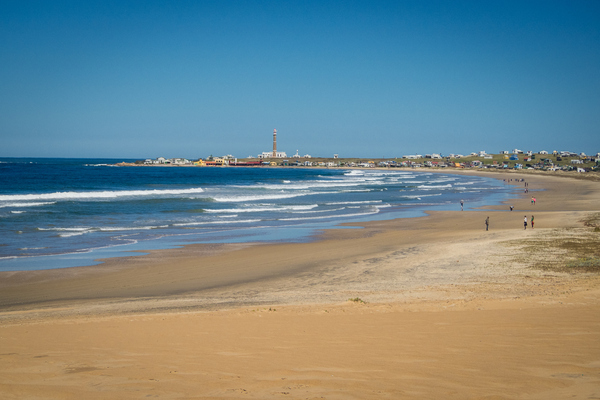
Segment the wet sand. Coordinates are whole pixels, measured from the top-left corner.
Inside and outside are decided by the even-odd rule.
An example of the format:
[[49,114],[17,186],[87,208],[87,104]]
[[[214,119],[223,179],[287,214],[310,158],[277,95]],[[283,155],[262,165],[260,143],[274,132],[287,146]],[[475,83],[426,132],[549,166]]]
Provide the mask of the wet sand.
[[[503,205],[476,210],[431,212],[427,217],[367,223],[363,229],[329,230],[313,243],[254,245],[197,245],[140,256],[108,260],[101,266],[0,274],[0,398],[383,398],[600,398],[600,280],[597,273],[556,271],[531,267],[546,257],[549,261],[563,254],[552,245],[561,240],[598,240],[598,234],[581,222],[600,213],[600,183],[595,181],[509,173],[489,176],[505,179],[526,179],[531,193],[523,195],[523,183],[515,183],[515,199]],[[522,245],[530,241],[544,241],[550,247],[534,256]],[[536,228],[523,230],[523,216],[534,215]],[[484,219],[490,217],[490,231],[485,231]]]

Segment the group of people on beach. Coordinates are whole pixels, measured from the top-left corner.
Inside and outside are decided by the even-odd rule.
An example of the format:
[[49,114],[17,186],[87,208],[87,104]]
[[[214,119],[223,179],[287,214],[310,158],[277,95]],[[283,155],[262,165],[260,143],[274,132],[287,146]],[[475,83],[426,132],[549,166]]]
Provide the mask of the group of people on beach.
[[[486,231],[490,230],[489,229],[489,227],[490,219],[488,215],[485,220],[485,223]],[[524,217],[524,228],[526,231],[528,224],[528,219],[526,215]],[[532,215],[530,220],[531,228],[532,229],[534,229],[534,216]]]
[[[526,214],[524,217],[524,230],[526,230],[528,225],[528,220]],[[534,217],[532,214],[530,222],[531,224],[531,229],[535,228],[534,227]]]
[[[484,223],[487,231],[489,230],[490,218],[491,217],[487,216]],[[528,184],[523,178],[518,180],[514,180],[520,182],[524,182],[525,189],[525,193],[528,193]],[[528,225],[528,218],[525,214],[523,222],[525,231]],[[532,215],[529,222],[531,225],[531,229],[535,228],[534,227],[534,216]],[[464,209],[464,200],[460,200],[461,211],[465,210]],[[536,198],[532,196],[531,199],[531,204],[534,205],[536,204]],[[513,181],[513,179],[504,179],[504,182],[509,182]],[[512,205],[509,207],[510,211],[513,211],[514,207]]]

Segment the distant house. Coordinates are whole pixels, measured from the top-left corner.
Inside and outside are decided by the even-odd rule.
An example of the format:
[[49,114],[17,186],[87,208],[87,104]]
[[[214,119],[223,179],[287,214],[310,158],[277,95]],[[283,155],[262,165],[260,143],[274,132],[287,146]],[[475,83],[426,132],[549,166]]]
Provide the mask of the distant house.
[[190,164],[192,163],[188,160],[184,158],[174,158],[169,160],[168,160],[170,164],[175,165],[183,165]]
[[548,153],[549,152],[543,150],[538,153],[541,155],[547,155]]
[[165,164],[169,162],[169,160],[168,160],[163,157],[158,157],[158,158],[154,160],[150,159],[146,159],[144,162],[144,164],[150,165]]
[[257,157],[260,159],[271,158],[287,158],[287,154],[284,152],[276,152],[276,156],[274,157],[272,152],[264,152]]

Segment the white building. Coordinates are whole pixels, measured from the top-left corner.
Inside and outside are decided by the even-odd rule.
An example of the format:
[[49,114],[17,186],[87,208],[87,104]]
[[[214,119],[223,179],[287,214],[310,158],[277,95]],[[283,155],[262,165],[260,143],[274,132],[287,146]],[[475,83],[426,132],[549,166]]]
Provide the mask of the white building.
[[273,157],[273,153],[272,151],[270,152],[264,152],[257,157],[260,159],[269,158],[287,158],[287,154],[284,152],[276,152],[276,156],[274,157]]

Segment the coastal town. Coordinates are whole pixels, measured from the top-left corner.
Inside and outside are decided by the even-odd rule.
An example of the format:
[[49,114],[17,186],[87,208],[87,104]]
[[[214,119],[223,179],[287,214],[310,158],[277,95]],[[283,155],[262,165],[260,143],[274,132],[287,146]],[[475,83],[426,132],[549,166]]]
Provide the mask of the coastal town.
[[126,166],[132,165],[159,166],[244,167],[279,166],[342,168],[457,168],[462,169],[467,168],[513,170],[576,171],[581,173],[600,170],[600,152],[590,156],[583,152],[577,153],[570,151],[525,151],[515,148],[511,151],[503,150],[496,154],[489,154],[485,151],[473,152],[466,155],[460,154],[443,155],[439,153],[406,155],[392,158],[340,158],[338,153],[330,157],[314,157],[308,154],[300,157],[298,149],[295,154],[288,158],[287,153],[277,150],[277,130],[273,129],[272,151],[263,152],[257,156],[249,156],[242,159],[229,155],[218,157],[210,156],[193,160],[185,158],[169,158],[161,157],[136,161],[135,163],[121,163],[117,165]]
[[[567,151],[544,151],[534,152],[515,149],[511,151],[501,151],[496,154],[489,154],[484,151],[474,152],[466,155],[458,154],[441,155],[443,154],[406,155],[389,159],[383,158],[340,158],[337,154],[332,157],[313,157],[309,155],[301,156],[297,154],[289,158],[285,156],[281,157],[267,157],[264,153],[257,157],[248,157],[240,160],[231,155],[216,157],[210,156],[193,160],[185,158],[168,158],[162,157],[137,161],[133,165],[156,166],[195,166],[204,167],[279,166],[345,168],[357,167],[362,168],[448,168],[505,169],[523,170],[528,169],[550,171],[566,171],[587,172],[600,170],[600,152],[592,155]],[[132,165],[131,163],[123,163],[119,165]]]

